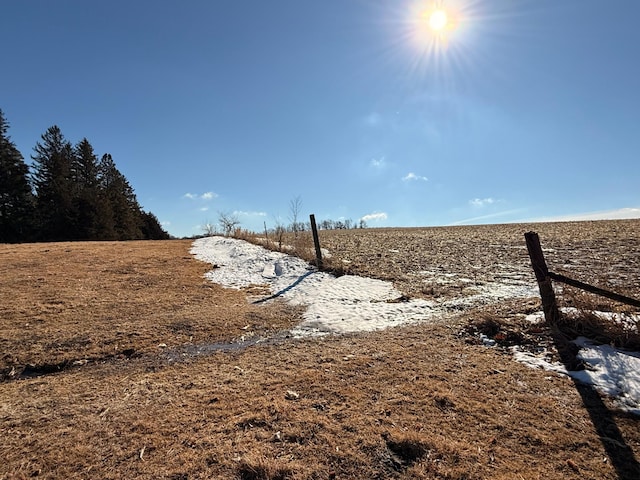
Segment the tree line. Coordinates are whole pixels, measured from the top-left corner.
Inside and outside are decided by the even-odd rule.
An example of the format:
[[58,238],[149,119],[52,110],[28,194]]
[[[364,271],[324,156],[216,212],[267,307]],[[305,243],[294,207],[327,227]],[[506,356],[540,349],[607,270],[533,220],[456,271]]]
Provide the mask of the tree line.
[[110,154],[98,158],[90,142],[85,138],[74,145],[64,137],[59,127],[54,125],[45,132],[34,148],[31,167],[26,164],[22,155],[8,136],[9,125],[0,109],[0,243],[41,241],[168,239],[169,235],[161,226],[155,215],[142,209],[129,182],[117,168]]

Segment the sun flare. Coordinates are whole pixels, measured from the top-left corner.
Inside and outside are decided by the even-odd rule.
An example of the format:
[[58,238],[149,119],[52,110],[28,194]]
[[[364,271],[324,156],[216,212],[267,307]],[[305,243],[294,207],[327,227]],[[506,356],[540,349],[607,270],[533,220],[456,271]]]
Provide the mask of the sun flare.
[[442,32],[447,26],[449,22],[449,19],[446,11],[442,9],[437,9],[430,13],[428,20],[428,24],[431,30],[438,32]]

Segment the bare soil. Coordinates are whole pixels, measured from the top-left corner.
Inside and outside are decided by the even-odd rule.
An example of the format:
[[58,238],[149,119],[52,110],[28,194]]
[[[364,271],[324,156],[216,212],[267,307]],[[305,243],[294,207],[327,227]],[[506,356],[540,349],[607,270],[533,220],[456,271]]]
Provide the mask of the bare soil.
[[524,239],[524,232],[534,231],[538,234],[550,270],[589,283],[596,283],[614,289],[620,293],[638,297],[640,290],[640,220],[621,221],[574,222],[533,224],[515,224],[424,228],[347,230],[320,231],[321,246],[331,252],[331,265],[350,273],[392,281],[400,291],[412,297],[438,298],[458,296],[470,287],[496,282],[531,282],[532,270]]
[[[502,350],[471,344],[464,333],[472,320],[483,326],[489,316],[506,325],[518,323],[524,314],[539,308],[536,297],[462,312],[457,319],[366,334],[299,340],[288,339],[285,331],[300,320],[301,311],[277,302],[259,306],[247,304],[246,292],[224,289],[202,278],[210,267],[189,255],[190,241],[0,245],[0,478],[126,478],[347,479],[592,478],[596,479],[639,478],[640,434],[638,419],[616,410],[613,403],[563,377],[520,365]],[[522,233],[531,229],[538,230],[551,267],[560,265],[585,281],[602,279],[628,295],[639,294],[640,221],[544,225],[372,230],[321,233],[323,244],[349,272],[390,279],[407,295],[439,299],[460,295],[473,282],[488,282],[513,274],[524,282],[529,269]],[[428,270],[448,274],[446,284]]]

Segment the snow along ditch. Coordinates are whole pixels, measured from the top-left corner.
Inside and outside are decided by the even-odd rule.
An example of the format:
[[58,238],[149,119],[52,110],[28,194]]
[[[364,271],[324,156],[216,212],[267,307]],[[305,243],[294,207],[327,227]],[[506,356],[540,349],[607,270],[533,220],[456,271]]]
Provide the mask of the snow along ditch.
[[204,276],[211,281],[224,286],[238,289],[255,285],[266,285],[272,295],[253,300],[259,301],[279,297],[293,304],[307,306],[302,322],[290,332],[296,337],[378,330],[394,326],[436,320],[474,305],[488,304],[502,299],[537,295],[536,290],[529,285],[499,284],[477,286],[478,293],[438,303],[421,299],[401,300],[402,295],[390,282],[352,275],[335,276],[325,272],[320,272],[298,257],[268,250],[262,247],[237,239],[222,237],[208,237],[195,240],[190,252],[198,259],[217,266]]
[[[205,274],[207,279],[222,286],[239,289],[255,285],[265,285],[272,294],[250,300],[258,302],[276,298],[307,307],[302,322],[291,330],[290,334],[295,338],[341,333],[372,331],[405,324],[442,320],[463,309],[507,299],[537,296],[538,292],[534,282],[491,283],[474,287],[477,293],[442,302],[434,302],[421,299],[401,300],[402,294],[389,282],[351,275],[338,277],[318,271],[300,258],[267,249],[241,240],[222,237],[206,237],[194,241],[191,252],[197,259],[213,264],[215,268]],[[640,416],[640,355],[618,350],[606,345],[595,345],[582,337],[575,342],[581,347],[578,357],[586,366],[585,370],[568,372],[563,365],[551,363],[545,358],[545,352],[536,355],[514,349],[515,359],[533,368],[540,368],[570,376],[581,382],[593,385],[602,392],[616,398],[621,408]]]

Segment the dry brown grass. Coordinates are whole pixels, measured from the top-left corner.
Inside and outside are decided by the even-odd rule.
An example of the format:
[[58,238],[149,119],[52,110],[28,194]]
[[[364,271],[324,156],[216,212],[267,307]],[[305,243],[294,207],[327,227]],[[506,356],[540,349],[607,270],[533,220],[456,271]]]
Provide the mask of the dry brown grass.
[[125,357],[160,353],[165,346],[230,341],[251,333],[261,334],[284,329],[297,320],[297,310],[274,303],[266,309],[248,305],[244,292],[224,289],[205,280],[203,276],[212,266],[194,260],[189,253],[191,241],[167,241],[163,242],[113,242],[0,245],[0,299],[0,352],[0,373],[4,374],[27,365],[50,365],[83,360],[98,361],[115,357]]
[[[199,356],[181,356],[192,345],[231,341],[253,332],[267,337],[296,323],[298,313],[280,304],[248,306],[244,294],[209,284],[201,277],[208,267],[189,256],[189,242],[168,242],[94,243],[0,246],[0,327],[5,379],[0,385],[0,478],[84,478],[387,479],[638,478],[637,464],[629,460],[640,456],[640,433],[636,418],[611,410],[611,403],[586,402],[569,379],[519,365],[501,351],[470,344],[459,334],[472,312],[447,324],[426,324],[374,333],[295,341],[281,336],[271,342]],[[41,365],[87,359],[92,361],[56,373],[11,381],[7,369],[19,371],[28,363]],[[497,305],[491,313],[499,320],[516,319],[531,304]],[[611,461],[609,443],[617,442],[626,466]]]
[[[640,351],[640,331],[638,327],[637,314],[633,307],[570,287],[566,286],[562,289],[561,299],[563,304],[574,309],[563,313],[558,322],[558,328],[572,339],[580,336],[585,336],[598,343],[609,344],[628,350]],[[606,313],[615,314],[617,321],[612,320]]]

